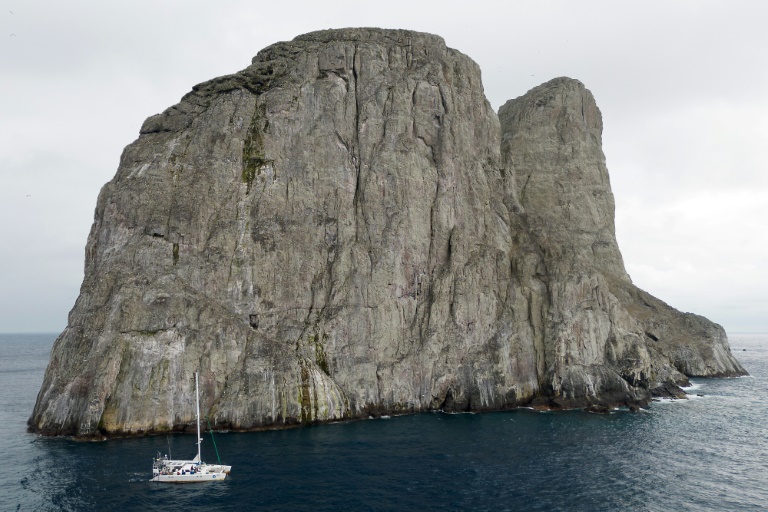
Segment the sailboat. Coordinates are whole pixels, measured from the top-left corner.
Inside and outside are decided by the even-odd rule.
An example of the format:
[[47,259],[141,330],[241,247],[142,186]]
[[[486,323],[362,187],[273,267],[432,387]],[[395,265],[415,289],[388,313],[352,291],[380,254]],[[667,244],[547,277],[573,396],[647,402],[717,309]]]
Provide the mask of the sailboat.
[[202,439],[200,433],[200,416],[199,393],[198,374],[196,371],[195,376],[197,432],[197,455],[191,460],[171,460],[167,456],[161,457],[159,453],[153,460],[153,478],[149,481],[164,483],[190,483],[210,481],[223,481],[231,471],[231,466],[219,464],[207,464],[201,461],[201,445]]

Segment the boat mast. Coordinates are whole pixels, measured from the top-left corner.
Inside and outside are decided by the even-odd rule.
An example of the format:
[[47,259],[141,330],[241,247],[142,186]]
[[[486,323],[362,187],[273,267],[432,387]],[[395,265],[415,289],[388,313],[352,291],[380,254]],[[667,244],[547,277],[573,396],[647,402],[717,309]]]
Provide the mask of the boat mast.
[[200,433],[200,408],[199,399],[198,378],[198,374],[199,373],[195,372],[196,396],[196,407],[197,429],[197,436],[198,458],[198,462],[201,462],[201,445],[202,439]]

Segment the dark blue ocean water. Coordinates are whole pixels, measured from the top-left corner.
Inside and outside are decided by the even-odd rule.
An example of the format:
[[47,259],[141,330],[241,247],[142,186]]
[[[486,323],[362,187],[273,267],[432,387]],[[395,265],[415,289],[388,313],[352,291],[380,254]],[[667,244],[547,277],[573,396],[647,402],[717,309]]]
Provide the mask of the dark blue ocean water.
[[[194,435],[162,436],[104,442],[78,442],[37,437],[25,431],[55,335],[0,335],[0,510],[287,510],[454,510],[683,511],[768,510],[768,334],[732,334],[732,350],[753,376],[735,379],[696,380],[689,400],[654,403],[647,412],[600,415],[581,412],[538,413],[525,410],[488,414],[427,414],[271,432],[218,434],[216,440],[223,461],[234,466],[232,476],[224,482],[183,486],[150,484],[151,458],[158,450],[184,459],[195,454]],[[206,437],[204,459],[215,460],[212,444]]]

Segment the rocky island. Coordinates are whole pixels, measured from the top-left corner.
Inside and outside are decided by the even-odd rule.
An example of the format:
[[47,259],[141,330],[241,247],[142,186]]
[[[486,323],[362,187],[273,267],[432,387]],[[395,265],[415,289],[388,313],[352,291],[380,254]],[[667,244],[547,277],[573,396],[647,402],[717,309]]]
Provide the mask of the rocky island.
[[200,371],[202,411],[214,428],[257,429],[424,411],[490,411],[526,406],[555,409],[645,406],[654,396],[678,396],[688,377],[738,376],[747,373],[731,354],[724,329],[700,316],[680,312],[634,286],[626,272],[614,233],[614,202],[601,144],[602,118],[592,94],[576,79],[556,78],[493,110],[485,97],[478,65],[434,35],[400,30],[346,29],[315,32],[262,49],[245,70],[197,85],[178,104],[144,121],[139,138],[125,149],[115,177],[101,189],[85,252],[85,279],[64,331],[56,341],[28,428],[46,435],[113,436],[183,430],[194,421],[194,372]]

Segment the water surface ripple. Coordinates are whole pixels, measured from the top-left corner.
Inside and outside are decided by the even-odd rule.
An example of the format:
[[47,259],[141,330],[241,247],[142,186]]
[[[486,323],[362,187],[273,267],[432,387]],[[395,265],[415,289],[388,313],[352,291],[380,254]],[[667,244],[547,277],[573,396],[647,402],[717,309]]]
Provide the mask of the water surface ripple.
[[[768,504],[768,334],[731,335],[733,351],[753,376],[736,379],[695,380],[689,400],[654,403],[645,413],[590,414],[585,412],[539,413],[526,410],[487,414],[426,414],[270,432],[218,434],[217,444],[224,461],[235,466],[232,476],[224,482],[173,487],[150,483],[151,458],[158,450],[181,458],[195,453],[194,435],[161,436],[105,442],[77,442],[67,439],[48,439],[25,433],[25,427],[39,389],[54,335],[5,335],[0,335],[0,447],[6,459],[0,466],[0,510],[194,510],[219,508],[225,510],[386,510],[675,511],[765,510]],[[205,439],[206,459],[216,458],[209,440]]]

